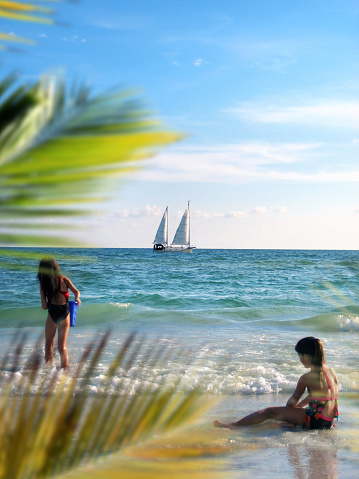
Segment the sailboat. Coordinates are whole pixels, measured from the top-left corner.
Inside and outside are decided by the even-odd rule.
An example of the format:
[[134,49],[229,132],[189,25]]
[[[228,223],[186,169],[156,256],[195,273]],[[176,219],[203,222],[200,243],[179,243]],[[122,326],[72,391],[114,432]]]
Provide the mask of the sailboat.
[[189,203],[184,213],[177,229],[173,240],[171,244],[168,243],[168,206],[165,210],[153,242],[154,245],[153,250],[157,252],[191,252],[195,247],[190,245],[190,216]]

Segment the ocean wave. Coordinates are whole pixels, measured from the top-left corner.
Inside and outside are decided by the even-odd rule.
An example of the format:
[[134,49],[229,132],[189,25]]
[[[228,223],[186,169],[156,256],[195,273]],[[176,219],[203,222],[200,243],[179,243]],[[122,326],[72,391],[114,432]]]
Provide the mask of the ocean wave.
[[[205,307],[194,309],[184,309],[178,306],[177,299],[167,300],[170,304],[167,308],[163,308],[163,298],[159,294],[153,303],[159,301],[161,306],[126,302],[96,303],[91,304],[83,302],[78,312],[76,326],[76,330],[82,327],[112,327],[117,324],[127,324],[138,329],[163,325],[184,326],[216,325],[220,324],[226,327],[236,328],[236,325],[258,327],[262,325],[270,328],[308,330],[323,332],[359,332],[359,306],[349,306],[319,315],[308,315],[310,308],[303,306],[284,305],[262,307],[262,308],[246,306],[239,307],[236,301],[230,302],[224,301],[225,307],[221,307],[218,301],[208,302]],[[10,308],[1,310],[0,328],[35,327],[43,327],[48,313],[37,306],[19,308]]]
[[[161,388],[174,389],[189,391],[196,387],[200,387],[204,393],[223,396],[260,396],[274,394],[283,394],[289,397],[293,392],[300,375],[292,369],[279,368],[264,364],[248,365],[234,373],[229,367],[223,367],[223,362],[209,361],[208,365],[188,365],[188,357],[184,356],[177,360],[155,368],[142,365],[140,374],[136,366],[125,370],[120,368],[115,375],[109,378],[107,374],[108,363],[106,359],[99,364],[88,379],[85,389],[81,389],[81,377],[87,377],[88,369],[84,368],[76,389],[77,393],[85,392],[91,397],[105,394],[109,397],[116,395],[131,396],[139,394],[146,388],[150,392],[154,392]],[[71,376],[71,371],[77,368],[78,364],[75,360],[67,373],[52,365],[43,365],[39,371],[37,378],[33,383],[30,390],[30,394],[44,393],[44,378],[56,380],[57,385],[70,384]],[[31,368],[24,359],[16,371],[0,369],[0,393],[2,384],[10,385],[11,394],[21,394],[21,385],[24,378],[31,374]],[[358,393],[359,372],[355,371],[349,371],[345,374],[342,370],[338,375],[340,393],[345,394]]]
[[289,320],[273,321],[271,324],[278,327],[285,327],[311,330],[321,332],[352,332],[354,333],[359,332],[359,307],[351,307],[337,312],[333,312],[295,320]]

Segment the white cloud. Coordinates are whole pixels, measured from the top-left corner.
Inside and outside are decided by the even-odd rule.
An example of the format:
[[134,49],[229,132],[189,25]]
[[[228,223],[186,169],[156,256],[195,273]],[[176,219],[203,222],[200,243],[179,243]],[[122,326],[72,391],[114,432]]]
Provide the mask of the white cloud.
[[122,218],[139,217],[147,217],[158,216],[162,214],[163,214],[164,208],[165,207],[155,205],[149,206],[151,205],[146,205],[144,209],[135,209],[131,210],[127,209],[123,209],[115,212],[115,216],[118,217]]
[[203,64],[203,62],[204,60],[200,58],[196,59],[193,63],[193,65],[197,67],[201,67]]
[[255,207],[252,211],[253,214],[263,214],[267,213],[267,207],[265,206],[257,206],[259,207]]
[[48,35],[44,33],[40,34],[37,36],[40,38],[48,38]]
[[63,37],[63,41],[67,42],[76,43],[85,43],[86,41],[86,39],[84,38],[82,38],[77,35],[73,35],[72,37]]
[[101,18],[97,18],[90,20],[91,24],[97,27],[108,30],[137,31],[142,29],[149,25],[149,17],[142,16],[138,15],[117,15],[112,12],[110,17],[106,18],[102,13]]
[[214,218],[244,218],[248,216],[248,214],[242,211],[232,211],[228,213],[214,212],[209,212],[198,210],[194,210],[196,211],[192,212],[191,216],[195,218],[203,218],[207,219]]
[[282,206],[276,206],[278,207],[273,207],[273,211],[277,213],[284,214],[288,212],[288,207]]
[[[201,67],[204,63],[208,63],[203,60],[204,59],[199,58],[195,60],[191,63],[196,67]],[[185,67],[186,65],[176,60],[172,61],[172,63],[174,66],[181,67]]]
[[264,215],[272,212],[277,213],[284,214],[288,212],[288,207],[282,206],[269,207],[265,206],[257,206],[250,212],[254,215]]
[[220,212],[211,212],[199,210],[194,210],[191,215],[194,218],[205,218],[203,219],[222,218],[226,219],[233,218],[248,218],[250,214],[253,215],[262,215],[273,212],[276,213],[280,213],[285,214],[288,210],[288,208],[284,206],[271,207],[263,206],[257,206],[250,211],[250,213],[243,211],[231,211],[226,213]]
[[335,126],[341,128],[353,128],[357,129],[359,126],[359,101],[345,101],[341,102],[327,101],[323,101],[304,105],[281,106],[262,103],[244,103],[235,108],[226,110],[234,115],[240,120],[245,122],[256,123],[290,124],[305,125]]
[[287,73],[289,67],[297,62],[296,55],[297,57],[296,51],[298,47],[291,42],[291,44],[287,43],[288,44],[273,42],[261,42],[241,41],[234,46],[234,47],[239,53],[244,61],[248,62],[251,68],[269,71],[275,71],[281,73]]
[[[321,180],[322,175],[311,174],[304,174],[289,170],[289,165],[303,163],[313,159],[322,154],[320,148],[321,144],[294,144],[287,143],[277,144],[248,142],[234,145],[218,145],[210,147],[186,147],[162,153],[150,160],[151,168],[139,172],[135,176],[147,181],[166,182],[202,182],[229,183],[234,184],[257,181],[314,181]],[[327,175],[326,180],[337,180],[337,173],[333,172],[331,176]],[[348,180],[353,181],[352,172],[348,172]],[[345,179],[342,174],[340,181]]]
[[[255,207],[250,213],[244,211],[236,210],[225,212],[211,211],[213,212],[199,210],[199,208],[191,212],[191,218],[214,219],[248,218],[250,214],[264,214],[271,211],[276,211],[278,207],[272,208],[268,208],[265,206]],[[161,217],[163,214],[165,207],[163,206],[151,205],[147,205],[141,209],[132,209],[132,210],[125,208],[114,213],[115,218],[119,218],[128,219],[132,218]],[[178,219],[182,216],[183,212],[182,210],[177,212]],[[281,208],[286,210],[285,206]]]
[[242,211],[232,211],[224,217],[229,218],[244,218],[248,216],[248,214]]
[[152,182],[173,182],[239,184],[258,182],[334,183],[359,183],[359,167],[355,162],[351,168],[349,163],[343,167],[340,160],[333,165],[327,162],[330,151],[323,143],[288,143],[249,142],[245,143],[196,147],[180,147],[166,152],[162,152],[147,162],[150,168],[141,170],[136,173],[128,173],[129,177]]

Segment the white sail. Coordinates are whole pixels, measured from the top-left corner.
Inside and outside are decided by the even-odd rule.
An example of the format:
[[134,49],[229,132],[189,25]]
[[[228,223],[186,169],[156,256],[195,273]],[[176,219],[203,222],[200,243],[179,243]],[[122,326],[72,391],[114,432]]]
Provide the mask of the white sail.
[[153,244],[160,244],[167,245],[168,243],[168,208],[167,206],[163,215],[162,219],[157,231]]
[[187,207],[183,215],[180,223],[178,227],[173,240],[172,245],[188,245],[189,243],[189,207]]

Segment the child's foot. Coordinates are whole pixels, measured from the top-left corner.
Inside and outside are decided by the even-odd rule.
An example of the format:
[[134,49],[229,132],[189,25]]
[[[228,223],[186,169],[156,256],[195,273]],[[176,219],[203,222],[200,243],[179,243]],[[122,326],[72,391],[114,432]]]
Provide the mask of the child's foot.
[[218,427],[231,429],[235,429],[235,426],[232,424],[223,423],[217,420],[215,420],[212,424],[214,427]]

